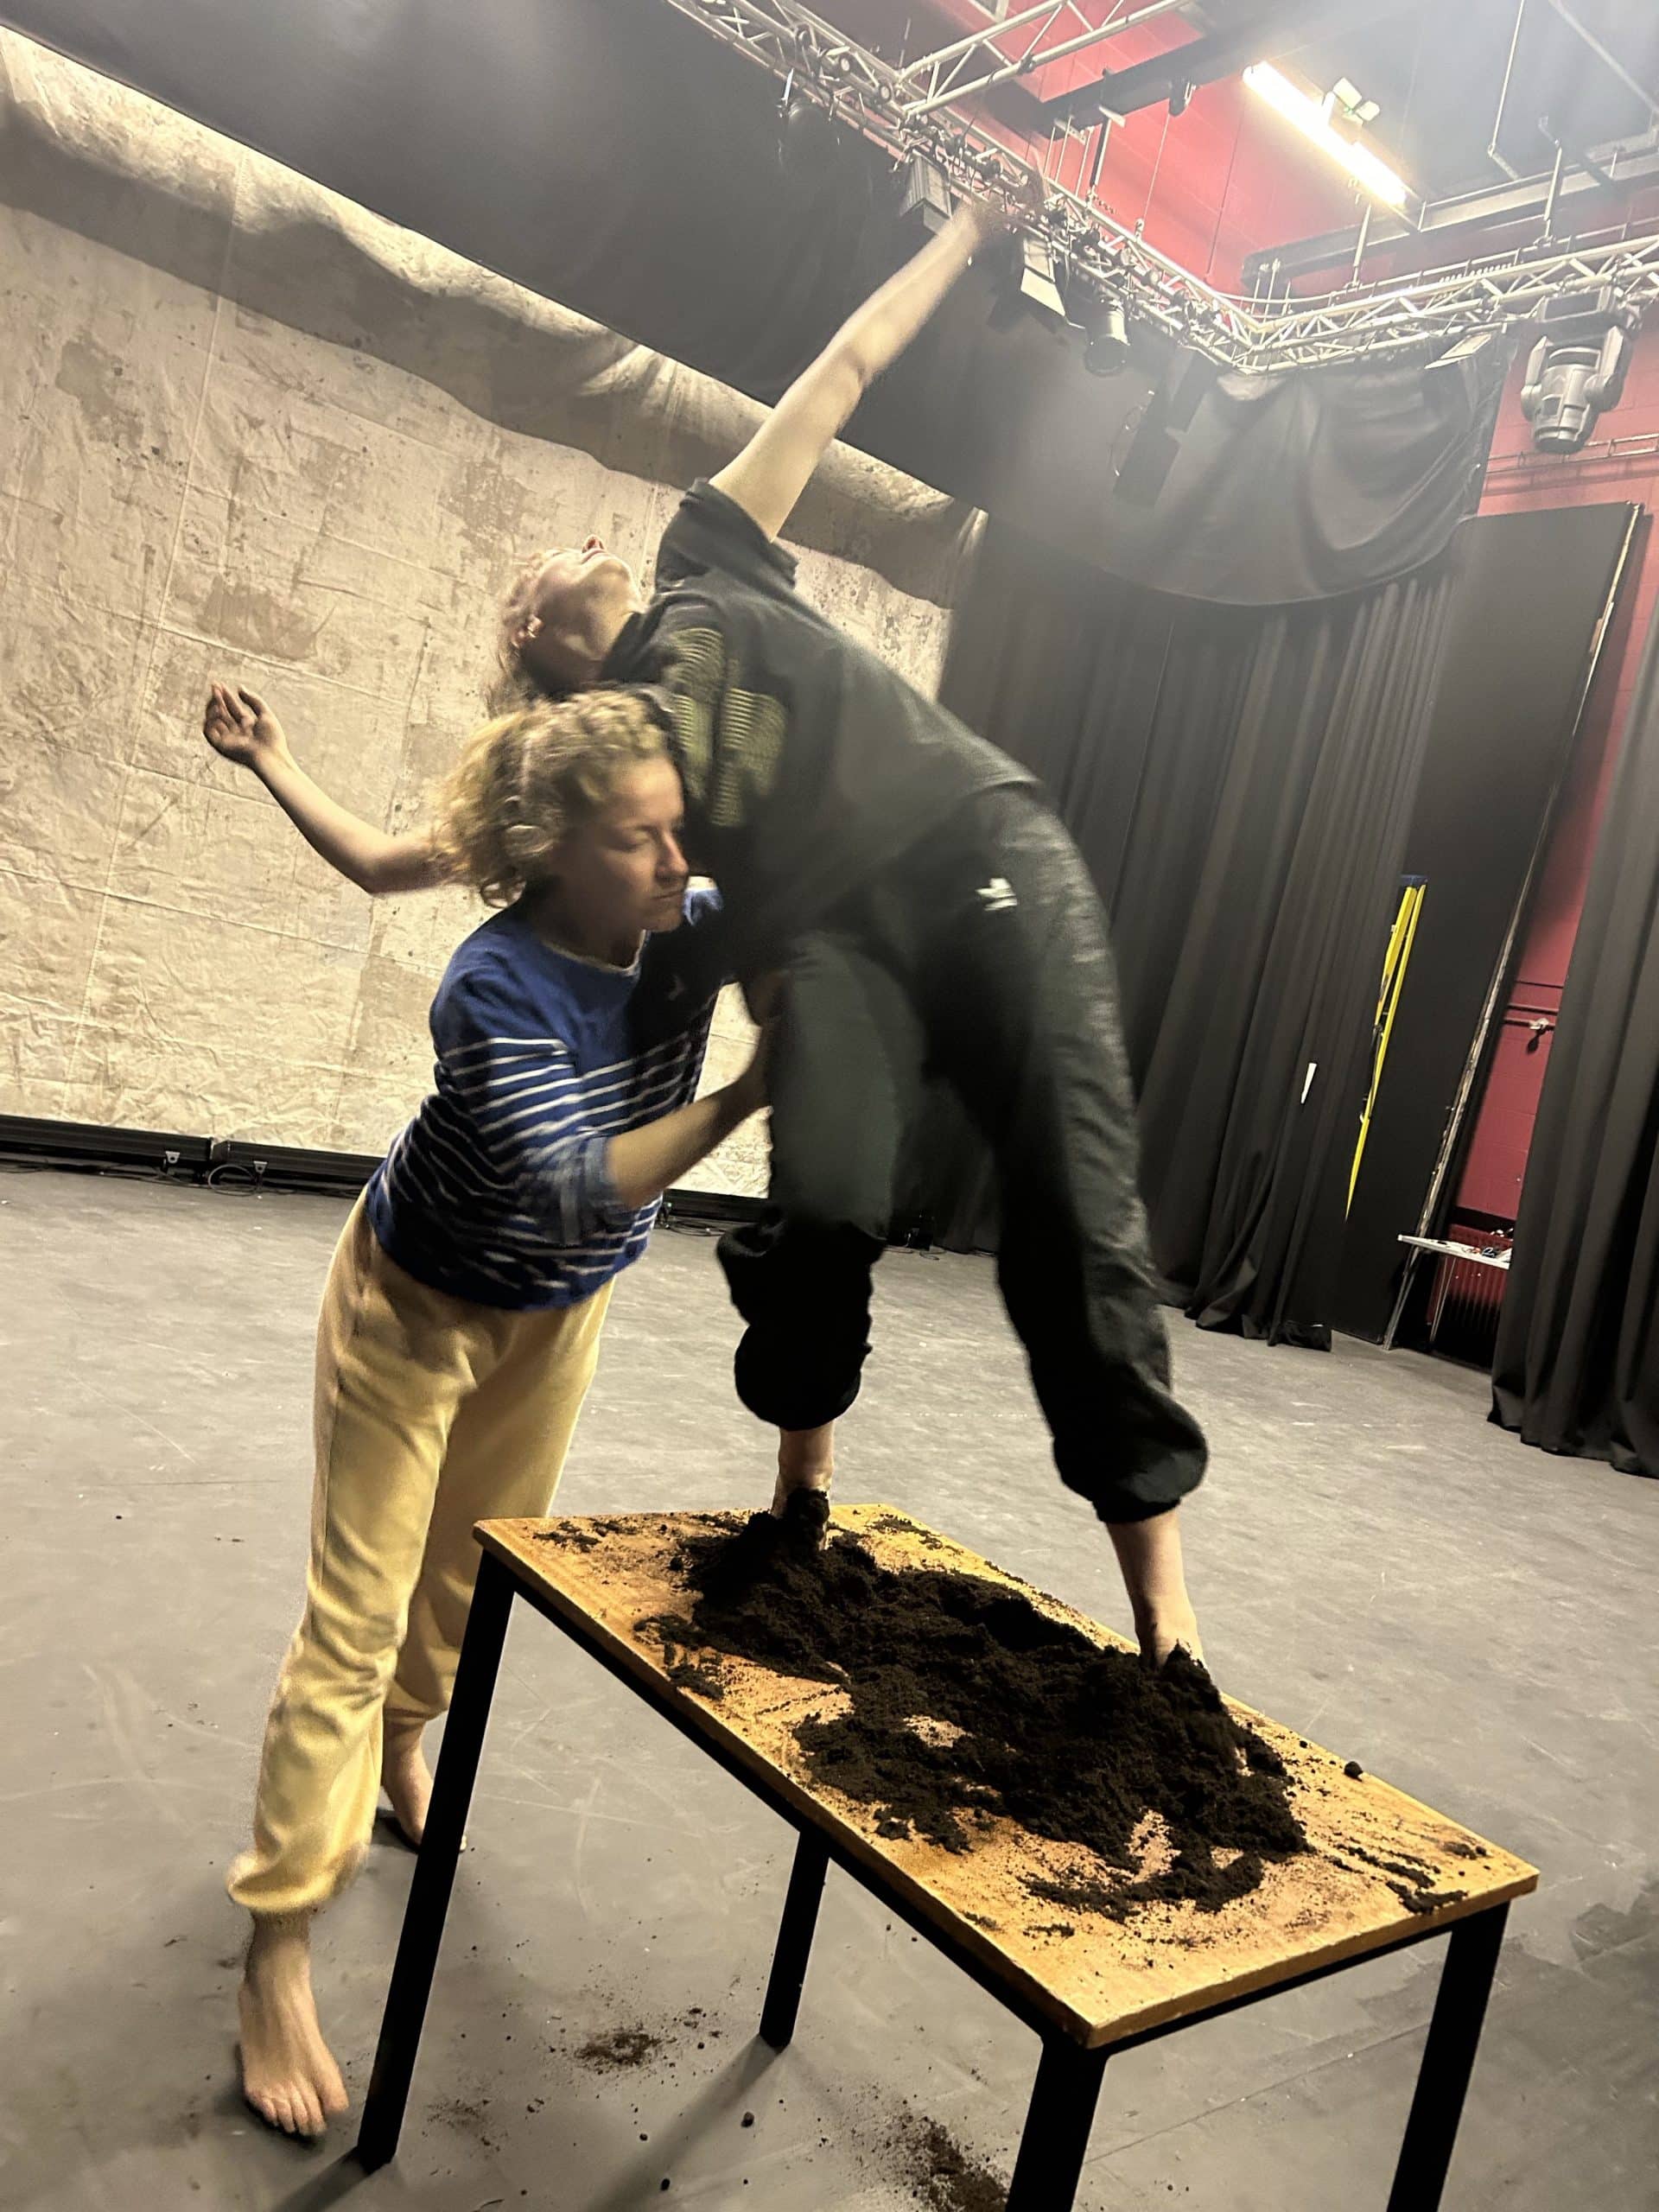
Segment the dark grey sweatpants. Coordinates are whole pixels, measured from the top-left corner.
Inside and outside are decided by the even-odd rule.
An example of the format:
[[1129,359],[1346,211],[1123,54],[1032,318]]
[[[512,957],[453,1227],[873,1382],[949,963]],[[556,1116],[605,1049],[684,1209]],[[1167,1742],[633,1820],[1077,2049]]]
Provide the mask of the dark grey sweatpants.
[[735,1361],[739,1396],[760,1419],[784,1428],[810,1428],[841,1416],[855,1399],[868,1344],[871,1268],[884,1248],[900,1154],[929,1073],[950,1081],[993,1150],[1001,1198],[999,1286],[1027,1354],[1062,1479],[1109,1521],[1136,1521],[1166,1509],[1200,1482],[1206,1458],[1203,1433],[1171,1394],[1167,1339],[1155,1294],[1138,1187],[1135,1123],[1105,918],[1083,860],[1052,811],[1027,790],[991,790],[791,951],[788,997],[772,1062],[772,1177],[766,1216],[722,1237],[720,1255],[746,1329]]

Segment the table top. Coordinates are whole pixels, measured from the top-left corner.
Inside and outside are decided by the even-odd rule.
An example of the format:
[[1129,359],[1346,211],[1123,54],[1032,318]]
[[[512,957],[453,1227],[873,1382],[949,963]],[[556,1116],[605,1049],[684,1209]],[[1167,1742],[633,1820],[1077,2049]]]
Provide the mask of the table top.
[[[1230,1708],[1280,1752],[1289,1774],[1289,1803],[1308,1834],[1310,1851],[1266,1868],[1259,1888],[1214,1911],[1188,1902],[1138,1904],[1125,1920],[1035,1900],[1027,1883],[1127,1880],[1084,1847],[1039,1839],[1005,1818],[993,1821],[964,1854],[921,1839],[877,1834],[878,1812],[814,1780],[793,1738],[795,1725],[825,1707],[826,1688],[729,1656],[698,1654],[698,1668],[719,1677],[718,1700],[670,1679],[659,1637],[637,1624],[686,1608],[687,1592],[671,1561],[687,1537],[741,1526],[742,1516],[681,1513],[489,1521],[478,1525],[480,1541],[563,1624],[607,1656],[643,1695],[751,1775],[856,1864],[873,1888],[901,1900],[1025,2007],[1090,2048],[1109,2044],[1445,1925],[1536,1888],[1535,1868],[1367,1773],[1351,1778],[1341,1758],[1230,1699]],[[1108,1646],[1124,1639],[889,1506],[837,1505],[831,1529],[857,1535],[887,1567],[917,1573],[954,1568],[1022,1592],[1040,1611]],[[1413,1910],[1401,1890],[1436,1902]]]
[[1403,1234],[1396,1241],[1414,1249],[1460,1261],[1508,1270],[1511,1254],[1507,1250],[1488,1253],[1478,1247],[1457,1241]]

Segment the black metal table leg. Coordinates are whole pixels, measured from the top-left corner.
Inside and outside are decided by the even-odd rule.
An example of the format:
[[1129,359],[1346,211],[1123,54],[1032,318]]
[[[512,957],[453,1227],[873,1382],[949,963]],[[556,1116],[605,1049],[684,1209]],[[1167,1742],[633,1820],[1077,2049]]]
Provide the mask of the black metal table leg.
[[430,1804],[409,1896],[356,2152],[359,2163],[370,2172],[386,2164],[397,2151],[514,1593],[513,1579],[497,1559],[486,1553],[481,1561],[463,1643]]
[[829,1861],[826,1846],[812,1829],[803,1829],[799,1835],[760,2023],[760,2037],[775,2050],[785,2049],[792,2039]]
[[1389,2206],[1389,2212],[1437,2212],[1448,2171],[1504,1931],[1509,1906],[1501,1904],[1453,1924]]
[[1007,2202],[1007,2212],[1071,2212],[1079,2183],[1109,2052],[1106,2048],[1088,2050],[1058,2031],[1046,2037]]

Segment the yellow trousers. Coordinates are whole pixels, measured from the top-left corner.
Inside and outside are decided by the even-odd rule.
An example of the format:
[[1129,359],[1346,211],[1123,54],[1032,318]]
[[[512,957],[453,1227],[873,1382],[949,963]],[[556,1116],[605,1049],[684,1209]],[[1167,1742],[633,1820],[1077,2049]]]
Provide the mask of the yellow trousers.
[[611,1286],[572,1307],[521,1313],[475,1305],[424,1287],[381,1249],[359,1199],[334,1254],[319,1322],[315,1406],[316,1464],[305,1611],[277,1678],[262,1753],[251,1847],[233,1864],[226,1885],[237,1903],[257,1913],[292,1913],[323,1904],[352,1877],[369,1841],[377,1803],[385,1723],[411,1727],[447,1710],[480,1556],[471,1529],[480,1517],[537,1515],[548,1510],[593,1372]]

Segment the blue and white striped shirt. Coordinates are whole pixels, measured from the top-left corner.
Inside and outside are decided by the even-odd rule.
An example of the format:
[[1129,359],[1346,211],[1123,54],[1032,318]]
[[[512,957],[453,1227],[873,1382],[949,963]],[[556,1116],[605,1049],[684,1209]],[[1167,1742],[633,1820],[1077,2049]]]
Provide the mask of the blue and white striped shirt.
[[434,1090],[393,1144],[367,1188],[370,1220],[384,1250],[421,1282],[473,1302],[519,1310],[569,1305],[593,1294],[643,1253],[659,1202],[632,1210],[618,1199],[606,1166],[608,1141],[689,1103],[696,1092],[721,969],[715,893],[690,892],[681,930],[649,936],[632,969],[613,969],[554,950],[512,908],[492,917],[455,950],[433,1004],[429,1024],[437,1056]]

